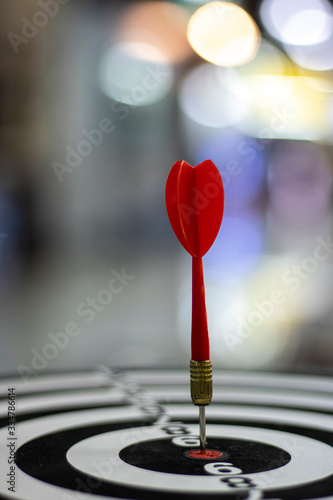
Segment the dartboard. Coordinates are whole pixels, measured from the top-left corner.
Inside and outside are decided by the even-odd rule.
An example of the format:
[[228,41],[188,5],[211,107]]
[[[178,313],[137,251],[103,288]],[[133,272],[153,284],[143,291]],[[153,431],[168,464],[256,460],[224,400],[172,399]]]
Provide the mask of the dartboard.
[[114,371],[106,367],[99,367],[95,371],[38,375],[26,380],[11,378],[1,380],[1,462],[0,497],[24,500],[85,500],[106,498],[147,500],[188,499],[254,500],[267,499],[278,500],[333,499],[333,380],[327,377],[304,375],[219,372],[214,373],[214,394],[212,404],[206,409],[208,454],[197,453],[199,448],[198,409],[191,402],[189,395],[189,374],[184,371]]

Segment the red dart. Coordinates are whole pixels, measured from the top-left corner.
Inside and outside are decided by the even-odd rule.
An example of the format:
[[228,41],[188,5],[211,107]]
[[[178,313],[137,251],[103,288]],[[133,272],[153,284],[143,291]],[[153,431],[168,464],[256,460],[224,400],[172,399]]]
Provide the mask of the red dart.
[[222,180],[219,171],[211,160],[206,160],[193,167],[184,161],[179,161],[174,164],[167,179],[165,194],[167,211],[171,225],[179,241],[192,257],[192,331],[191,340],[192,354],[191,359],[195,361],[210,360],[210,355],[204,282],[202,258],[213,244],[221,225],[224,207],[224,192]]
[[171,224],[176,235],[183,246],[192,256],[192,330],[191,341],[192,353],[190,365],[191,399],[193,403],[199,406],[200,438],[200,453],[195,452],[195,458],[209,458],[212,450],[206,450],[206,430],[205,407],[211,402],[212,394],[212,364],[210,360],[210,354],[202,259],[213,243],[218,233],[222,219],[224,207],[224,191],[221,177],[216,167],[211,160],[206,160],[194,167],[183,161],[176,162],[170,172],[167,180],[165,193],[167,210]]

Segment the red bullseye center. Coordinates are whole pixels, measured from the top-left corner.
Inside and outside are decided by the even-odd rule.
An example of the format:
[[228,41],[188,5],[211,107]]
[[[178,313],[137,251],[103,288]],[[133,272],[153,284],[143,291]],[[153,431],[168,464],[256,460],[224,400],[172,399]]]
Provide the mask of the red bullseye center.
[[207,460],[220,458],[222,457],[222,453],[218,451],[214,450],[192,450],[187,453],[188,456],[192,458],[198,459],[202,459]]

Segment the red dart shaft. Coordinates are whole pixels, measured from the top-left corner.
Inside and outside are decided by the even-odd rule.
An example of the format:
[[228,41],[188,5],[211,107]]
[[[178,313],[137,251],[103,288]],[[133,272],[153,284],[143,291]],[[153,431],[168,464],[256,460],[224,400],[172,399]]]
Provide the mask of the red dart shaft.
[[192,321],[191,344],[192,352],[191,359],[195,361],[201,361],[210,360],[210,354],[209,339],[207,317],[205,298],[205,291],[203,269],[202,257],[198,257],[192,256]]

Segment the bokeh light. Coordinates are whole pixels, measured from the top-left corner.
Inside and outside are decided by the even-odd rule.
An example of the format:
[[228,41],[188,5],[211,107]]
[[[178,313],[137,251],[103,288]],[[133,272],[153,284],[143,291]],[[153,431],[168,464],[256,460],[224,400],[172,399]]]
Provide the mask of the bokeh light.
[[240,213],[233,216],[225,216],[219,233],[212,247],[205,257],[205,275],[209,281],[230,285],[234,285],[244,280],[252,272],[259,261],[263,251],[264,245],[264,236],[263,232],[264,226],[262,218],[254,211],[248,210],[244,213]]
[[233,132],[228,132],[203,144],[199,150],[196,157],[196,163],[202,162],[205,158],[209,158],[215,163],[221,174],[224,183],[225,193],[225,214],[229,211],[246,207],[255,201],[263,191],[265,186],[265,152],[262,145],[257,145],[248,138],[237,133]]
[[211,2],[215,0],[181,0],[183,3],[197,6],[206,4]]
[[332,77],[333,76],[328,73],[316,73],[314,72],[312,76],[310,73],[310,75],[306,77],[306,81],[309,86],[320,92],[322,92],[333,93],[333,84]]
[[263,39],[256,56],[248,63],[236,68],[228,68],[214,67],[221,86],[240,100],[247,106],[247,112],[245,118],[238,124],[239,130],[248,135],[252,135],[259,138],[277,138],[319,140],[330,141],[331,131],[329,100],[332,84],[329,75],[305,72],[301,75],[299,69],[278,48]]
[[284,44],[284,48],[288,55],[295,63],[304,68],[315,71],[327,71],[333,69],[333,31],[332,31],[329,38],[321,43],[315,45],[305,46],[297,46]]
[[[301,310],[298,303],[290,295],[285,287],[281,283],[281,278],[287,264],[287,259],[266,256],[256,270],[238,289],[226,289],[224,296],[213,302],[214,314],[210,323],[211,331],[211,343],[212,353],[219,352],[219,358],[223,358],[222,363],[229,367],[241,366],[249,369],[263,367],[273,364],[279,360],[287,363],[294,355],[298,340],[295,327],[301,316]],[[279,297],[279,305],[273,302],[273,298]],[[207,302],[211,299],[208,292]],[[230,298],[226,299],[229,293]]]
[[170,2],[148,1],[144,1],[129,6],[124,10],[118,23],[117,36],[117,41],[130,42],[136,42],[154,46],[162,54],[164,58],[162,62],[176,63],[180,63],[191,57],[193,53],[186,36],[187,26],[190,16],[187,10],[180,6]]
[[[206,296],[210,334],[211,353],[214,366],[222,366],[226,368],[256,369],[283,363],[288,365],[295,355],[299,340],[296,328],[302,317],[302,308],[297,296],[295,300],[291,293],[281,282],[281,277],[293,260],[289,257],[277,258],[273,256],[264,258],[261,263],[256,266],[255,271],[241,282],[224,284],[218,282],[207,275],[206,284]],[[191,292],[190,279],[180,289],[178,304],[179,330],[180,338],[186,348],[189,336],[191,308]],[[280,305],[274,305],[271,299],[277,288],[279,292]],[[204,265],[206,273],[206,262],[209,252],[204,258]]]
[[219,81],[224,88],[246,103],[251,104],[256,103],[260,105],[264,105],[266,101],[270,102],[273,96],[282,98],[284,88],[282,79],[276,78],[292,74],[293,70],[293,66],[283,52],[273,45],[265,40],[262,40],[259,48],[255,56],[252,60],[245,64],[235,68],[227,67],[229,68],[216,67],[215,69]]
[[210,2],[197,10],[190,19],[188,26],[188,40],[193,48],[201,57],[214,64],[224,66],[235,66],[243,64],[251,59],[255,54],[258,47],[260,36],[259,29],[249,14],[239,6],[226,2]]
[[320,147],[307,142],[299,142],[285,143],[277,146],[271,159],[269,166],[268,183],[270,198],[275,210],[289,219],[299,222],[307,223],[320,220],[329,211],[332,186],[332,167],[331,162]]
[[[271,75],[266,83],[270,83],[277,91],[273,94],[266,95],[266,99],[262,102],[253,98],[254,102],[246,119],[240,124],[243,133],[266,139],[289,139],[330,141],[331,127],[329,113],[329,93],[316,90],[313,85],[309,85],[307,77],[301,76],[277,76]],[[265,92],[264,79],[261,83]]]
[[282,43],[285,50],[291,59],[298,65],[304,68],[317,71],[324,71],[333,68],[333,8],[331,3],[326,0],[293,0],[292,2],[288,0],[263,0],[260,10],[260,17],[266,29],[271,35]]
[[313,45],[321,43],[329,38],[333,27],[333,10],[331,4],[326,0],[264,0],[261,5],[260,14],[263,23],[268,32],[275,38],[284,43],[295,45]]
[[205,63],[195,68],[189,72],[183,81],[180,87],[178,100],[181,109],[185,115],[195,122],[208,127],[226,127],[235,124],[243,118],[246,111],[246,106],[231,94],[223,88],[218,80],[215,69],[211,64]]
[[[134,106],[146,106],[157,102],[164,98],[168,93],[172,86],[174,78],[174,71],[162,52],[154,46],[139,42],[124,42],[112,46],[103,56],[100,63],[99,83],[102,90],[107,96],[115,100]],[[160,62],[164,59],[164,63]]]

